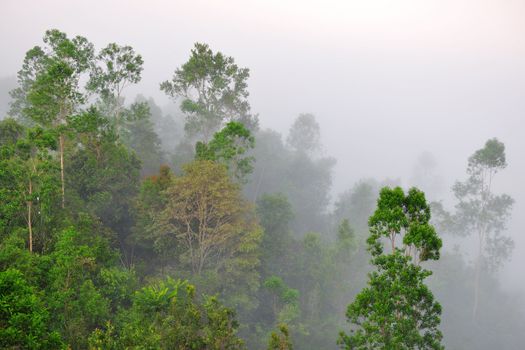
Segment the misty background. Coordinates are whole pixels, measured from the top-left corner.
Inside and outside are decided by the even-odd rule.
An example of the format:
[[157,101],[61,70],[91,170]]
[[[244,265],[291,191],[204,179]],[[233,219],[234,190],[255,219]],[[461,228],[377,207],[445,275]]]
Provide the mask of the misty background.
[[145,60],[142,82],[127,91],[128,102],[141,92],[169,110],[173,104],[159,89],[159,83],[171,77],[174,69],[184,63],[194,42],[206,42],[213,49],[234,57],[239,66],[250,68],[249,92],[252,110],[259,114],[261,129],[270,128],[285,133],[299,113],[313,113],[321,127],[324,154],[337,158],[333,179],[332,200],[362,178],[399,179],[404,186],[410,186],[418,157],[424,152],[431,152],[436,162],[435,172],[441,180],[433,199],[451,204],[451,187],[454,181],[466,179],[467,158],[489,138],[496,137],[505,143],[508,166],[497,178],[495,193],[506,192],[516,200],[508,232],[516,244],[511,260],[504,265],[500,276],[505,287],[512,294],[525,294],[525,277],[522,271],[525,261],[524,212],[525,192],[524,122],[525,114],[525,1],[450,0],[350,1],[194,1],[19,1],[3,0],[0,5],[0,40],[2,47],[0,70],[0,113],[5,116],[9,90],[16,85],[16,74],[28,49],[41,43],[42,33],[51,28],[88,37],[96,47],[103,47],[110,40],[133,47]]

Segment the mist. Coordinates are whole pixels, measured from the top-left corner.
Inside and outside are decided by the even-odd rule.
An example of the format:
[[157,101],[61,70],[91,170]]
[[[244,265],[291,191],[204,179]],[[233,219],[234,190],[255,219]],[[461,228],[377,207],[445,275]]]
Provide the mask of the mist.
[[[312,160],[335,158],[328,189],[327,211],[335,210],[341,195],[363,180],[398,184],[407,189],[415,184],[426,192],[428,201],[441,201],[446,209],[453,212],[456,202],[452,190],[454,183],[467,179],[468,158],[489,139],[495,138],[504,143],[508,166],[496,174],[493,192],[509,194],[515,200],[505,233],[515,243],[510,257],[494,275],[504,292],[513,297],[521,316],[515,323],[525,325],[525,238],[523,234],[525,202],[525,142],[523,136],[525,129],[525,1],[456,0],[424,1],[411,0],[327,1],[308,0],[268,1],[134,1],[51,1],[5,0],[0,5],[0,42],[3,48],[0,63],[0,110],[3,118],[8,112],[8,91],[16,87],[16,73],[21,69],[26,51],[41,43],[45,30],[56,28],[71,36],[83,35],[99,49],[111,42],[132,46],[144,59],[142,80],[125,91],[126,103],[132,103],[138,95],[153,99],[163,115],[175,118],[181,138],[184,120],[179,104],[159,89],[160,83],[171,78],[175,70],[187,61],[194,42],[207,43],[211,49],[232,57],[239,66],[249,68],[248,88],[251,111],[258,115],[260,132],[272,130],[280,134],[284,146],[290,128],[301,113],[312,113],[320,127],[321,147]],[[453,237],[443,234],[443,257],[459,244],[465,266],[471,266],[475,256],[475,239]],[[311,227],[292,224],[292,230],[300,231],[299,237],[312,230],[334,238],[334,231],[319,221]],[[418,160],[423,153],[432,159],[431,174],[421,174]],[[249,196],[260,191],[254,180],[246,185]],[[257,133],[254,179],[262,173],[257,162]],[[435,297],[454,298],[440,290]],[[434,176],[434,184],[417,181]],[[281,188],[268,185],[268,189],[283,192]],[[438,279],[441,273],[438,266],[434,277]]]

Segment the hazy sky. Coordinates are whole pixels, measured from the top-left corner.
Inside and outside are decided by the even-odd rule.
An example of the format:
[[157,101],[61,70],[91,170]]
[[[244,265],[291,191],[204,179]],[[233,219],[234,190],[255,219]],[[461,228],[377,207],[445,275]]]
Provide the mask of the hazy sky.
[[[85,36],[99,48],[110,42],[132,45],[145,59],[144,80],[133,90],[154,96],[161,105],[169,102],[158,90],[158,82],[170,78],[174,69],[186,60],[194,41],[206,42],[214,49],[234,57],[238,64],[251,69],[250,87],[252,109],[259,113],[262,126],[285,131],[300,112],[312,112],[321,124],[326,153],[338,159],[334,183],[337,192],[349,187],[359,178],[372,176],[378,178],[409,178],[416,157],[425,150],[434,154],[448,185],[465,175],[466,158],[489,138],[496,136],[506,144],[509,167],[500,175],[498,189],[509,192],[517,201],[511,226],[513,236],[517,244],[514,260],[507,266],[505,279],[509,287],[525,286],[525,277],[521,268],[525,263],[524,211],[525,191],[525,1],[521,0],[411,0],[311,1],[307,0],[169,1],[47,1],[1,0],[0,5],[0,42],[2,46],[0,76],[14,75],[20,67],[25,51],[40,42],[45,29],[57,28],[70,34]],[[509,271],[519,271],[511,279]]]

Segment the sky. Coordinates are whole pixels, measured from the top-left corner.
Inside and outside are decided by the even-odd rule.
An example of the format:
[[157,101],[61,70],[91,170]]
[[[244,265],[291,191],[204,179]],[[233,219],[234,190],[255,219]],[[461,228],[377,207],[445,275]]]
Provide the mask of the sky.
[[159,83],[170,78],[175,68],[184,63],[194,42],[206,42],[214,49],[234,57],[239,65],[250,69],[249,91],[252,110],[259,114],[261,126],[285,132],[299,113],[314,113],[321,126],[325,153],[338,159],[334,177],[334,195],[350,187],[361,177],[399,178],[407,185],[417,156],[426,150],[435,156],[440,174],[445,180],[443,198],[450,197],[448,190],[455,180],[464,178],[467,158],[489,138],[497,137],[506,144],[508,166],[498,177],[495,190],[511,194],[516,201],[509,229],[516,243],[513,260],[507,264],[503,272],[504,283],[509,289],[525,291],[525,276],[521,269],[525,262],[525,238],[522,233],[525,222],[525,155],[525,0],[318,0],[147,1],[1,0],[0,5],[0,77],[13,76],[20,68],[25,51],[40,43],[46,29],[57,28],[71,35],[83,35],[100,48],[111,42],[133,46],[145,59],[143,79],[129,94],[141,92],[153,96],[162,106],[170,102],[159,90]]

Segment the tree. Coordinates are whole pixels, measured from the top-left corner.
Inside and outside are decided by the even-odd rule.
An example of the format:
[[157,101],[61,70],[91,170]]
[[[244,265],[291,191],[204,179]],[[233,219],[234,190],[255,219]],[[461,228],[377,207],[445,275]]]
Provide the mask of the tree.
[[23,211],[25,195],[25,183],[24,179],[25,175],[24,163],[17,155],[17,149],[16,145],[18,140],[23,137],[25,130],[21,125],[12,119],[7,119],[0,122],[0,222],[0,238],[4,238],[8,236],[18,227],[23,226]]
[[328,157],[314,158],[303,152],[296,152],[287,147],[283,142],[280,134],[267,130],[258,132],[255,136],[257,141],[253,154],[256,160],[253,173],[245,189],[248,197],[256,201],[259,196],[265,193],[283,193],[288,199],[295,215],[292,225],[292,229],[297,236],[301,236],[310,231],[323,232],[327,226],[328,216],[327,210],[330,202],[330,189],[332,182],[332,171],[335,164],[335,159]]
[[[58,193],[58,185],[55,181],[55,174],[56,166],[48,152],[56,149],[55,134],[44,131],[42,128],[36,127],[28,131],[26,138],[18,140],[17,145],[19,159],[23,162],[24,175],[25,184],[24,188],[27,213],[26,218],[29,237],[29,250],[33,252],[33,217],[37,215],[40,216],[40,222],[48,223],[53,211],[56,197]],[[35,205],[37,210],[34,210]]]
[[167,279],[146,285],[134,294],[132,306],[127,310],[122,310],[118,319],[122,321],[116,324],[107,323],[105,329],[101,327],[95,330],[90,337],[90,343],[93,349],[127,349],[131,348],[150,349],[198,349],[221,350],[238,350],[245,349],[243,341],[237,336],[237,329],[239,325],[235,318],[233,310],[222,305],[216,297],[204,296],[200,299],[196,294],[196,287],[187,281]]
[[253,161],[255,160],[253,156],[242,156],[248,151],[254,147],[255,141],[249,130],[241,123],[237,122],[229,122],[223,129],[215,133],[213,138],[209,143],[197,142],[196,147],[196,160],[207,160],[216,161],[226,166],[232,177],[241,182],[246,182],[246,176],[253,171]]
[[[257,222],[252,206],[242,198],[239,186],[230,179],[224,166],[215,162],[203,160],[185,164],[183,176],[173,177],[162,192],[160,209],[149,210],[146,205],[141,210],[145,215],[142,224],[146,226],[142,233],[137,232],[136,237],[144,234],[153,245],[153,249],[165,262],[159,267],[175,270],[181,275],[187,277],[207,294],[220,294],[227,305],[236,307],[241,315],[257,306],[254,296],[260,285],[258,268],[260,264],[259,248],[263,233]],[[154,184],[149,184],[149,191],[155,192],[159,188]]]
[[338,199],[335,203],[333,215],[334,226],[338,224],[343,220],[348,219],[352,226],[362,238],[368,234],[368,227],[367,218],[370,217],[374,210],[375,204],[375,199],[379,191],[379,184],[374,180],[368,179],[366,180],[361,180],[355,184],[352,188],[340,194]]
[[249,94],[247,89],[248,69],[238,67],[233,58],[218,52],[214,54],[207,44],[195,43],[188,61],[175,71],[172,80],[161,83],[160,88],[168,95],[173,98],[182,98],[180,108],[186,115],[186,121],[185,130],[192,136],[200,135],[205,142],[209,141],[215,131],[221,128],[224,121],[239,121],[249,128],[255,127],[257,123],[256,118],[250,115],[250,106],[247,100]]
[[[505,145],[495,138],[487,141],[482,149],[477,150],[468,160],[467,173],[471,176],[464,182],[457,182],[453,188],[454,193],[459,202],[456,206],[457,211],[453,218],[455,231],[463,235],[478,234],[478,246],[475,267],[474,295],[472,315],[475,320],[476,318],[479,301],[479,287],[481,270],[483,262],[489,262],[489,267],[497,268],[504,259],[508,258],[513,245],[512,239],[503,235],[514,201],[511,197],[505,194],[497,195],[493,194],[493,181],[496,174],[507,166],[505,154]],[[483,261],[486,256],[487,260]]]
[[161,141],[155,131],[151,119],[151,113],[148,104],[144,102],[135,102],[128,108],[124,109],[121,113],[121,125],[123,130],[120,133],[123,143],[135,152],[137,156],[142,162],[142,175],[151,174],[155,173],[164,159],[164,155],[161,148]]
[[0,232],[8,234],[18,227],[22,227],[22,221],[27,229],[29,250],[33,252],[35,233],[35,225],[39,233],[39,249],[46,245],[46,234],[56,229],[56,223],[52,220],[57,217],[56,212],[59,196],[58,168],[56,163],[50,155],[50,151],[56,150],[56,135],[39,127],[26,129],[12,119],[0,122],[0,130],[5,132],[5,136],[0,144],[0,182],[1,186],[0,197],[5,204],[0,207]]
[[[376,210],[369,220],[370,235],[367,241],[372,258],[372,264],[377,268],[369,276],[368,287],[362,290],[348,307],[346,315],[349,321],[355,325],[350,334],[340,333],[339,343],[346,349],[368,349],[373,348],[396,349],[441,349],[441,333],[437,328],[440,322],[441,306],[435,301],[431,291],[424,283],[424,279],[432,273],[419,265],[429,259],[438,260],[442,243],[433,226],[429,224],[430,216],[430,209],[426,202],[424,193],[415,188],[410,189],[406,196],[400,187],[392,189],[385,186],[380,193]],[[385,254],[384,247],[385,239],[390,247],[390,252]]]
[[274,275],[266,279],[263,286],[272,294],[272,304],[271,302],[274,320],[281,323],[284,322],[288,324],[293,322],[294,324],[298,321],[300,316],[299,299],[299,291],[295,289],[288,287],[280,277]]
[[105,254],[108,250],[107,241],[103,239],[94,231],[90,235],[82,234],[76,229],[68,228],[58,234],[55,250],[48,257],[49,270],[45,276],[47,307],[54,316],[51,321],[53,328],[59,330],[65,340],[73,348],[86,348],[88,335],[108,318],[110,302],[102,293],[97,284],[101,267],[108,263]]
[[293,348],[287,324],[283,323],[279,325],[279,333],[275,332],[271,333],[269,342],[268,346],[268,350],[292,350]]
[[48,322],[50,318],[49,313],[36,290],[29,284],[22,273],[16,269],[10,268],[0,273],[0,346],[5,349],[56,349],[63,348],[63,344],[59,334],[55,331],[50,330]]
[[256,224],[248,204],[242,200],[238,186],[230,180],[223,165],[210,161],[204,160],[187,164],[184,168],[185,174],[174,179],[172,185],[166,190],[167,198],[166,206],[159,215],[162,231],[175,236],[180,245],[185,247],[184,259],[189,265],[193,273],[200,274],[204,268],[213,266],[217,268],[217,264],[221,262],[221,257],[227,257],[231,255],[232,244],[242,236],[251,235],[260,230]]
[[289,268],[287,261],[290,257],[289,255],[292,242],[292,236],[290,228],[290,223],[293,218],[293,214],[291,206],[286,197],[282,193],[272,195],[266,194],[257,200],[257,214],[260,223],[264,230],[264,235],[261,244],[261,261],[262,271],[265,276],[270,276],[275,274],[282,275]]
[[132,221],[131,213],[132,199],[138,192],[141,166],[140,161],[132,151],[119,142],[110,121],[95,108],[91,108],[70,120],[71,126],[75,131],[77,136],[77,147],[68,158],[68,185],[71,189],[70,201],[73,211],[79,213],[87,213],[98,218],[106,227],[117,233],[118,242],[122,251],[127,259],[126,264],[131,264],[131,258],[128,254],[126,241]]
[[133,229],[132,242],[135,254],[140,258],[144,259],[150,269],[160,268],[160,272],[164,273],[164,268],[173,260],[177,250],[174,240],[168,236],[159,234],[155,223],[159,213],[165,208],[167,200],[166,191],[173,181],[173,174],[171,170],[166,164],[160,167],[159,174],[150,176],[144,179],[141,185],[138,195],[134,201],[133,208],[135,223]]
[[308,154],[312,154],[321,150],[320,135],[320,127],[316,120],[314,115],[310,114],[300,114],[296,119],[290,128],[287,140],[288,145],[296,152],[304,152]]
[[78,36],[71,39],[63,32],[55,29],[46,31],[43,40],[47,46],[43,47],[36,46],[27,52],[21,69],[18,74],[19,87],[11,92],[14,101],[11,110],[11,114],[41,125],[47,128],[58,128],[60,166],[61,172],[62,208],[65,207],[64,154],[65,140],[65,130],[68,120],[86,100],[86,94],[80,88],[81,77],[91,68],[94,55],[93,45],[84,37]]
[[9,108],[9,104],[11,99],[9,95],[10,91],[16,88],[16,76],[10,74],[10,75],[6,77],[0,78],[0,120],[5,119],[10,117],[8,114]]
[[179,111],[175,111],[179,117],[174,117],[169,114],[164,114],[163,110],[158,106],[153,98],[146,99],[145,96],[138,94],[134,102],[147,103],[151,115],[150,119],[154,126],[154,130],[161,142],[162,151],[169,153],[173,153],[177,145],[183,137],[184,131],[179,125],[183,117]]
[[109,43],[97,56],[97,60],[99,64],[92,69],[90,75],[90,80],[88,84],[88,88],[93,91],[99,93],[102,100],[102,104],[106,107],[108,116],[114,124],[117,135],[119,135],[122,125],[121,116],[124,102],[123,91],[131,84],[137,84],[141,79],[143,60],[141,55],[135,53],[132,47],[128,46],[120,46],[114,43]]
[[338,243],[336,247],[339,254],[343,255],[347,255],[354,250],[356,245],[355,238],[355,233],[350,225],[348,220],[344,219],[341,223],[338,228],[337,237],[337,243]]
[[16,142],[19,138],[23,136],[25,130],[24,126],[19,123],[15,120],[11,118],[6,118],[0,122],[0,146],[12,145],[16,144]]

